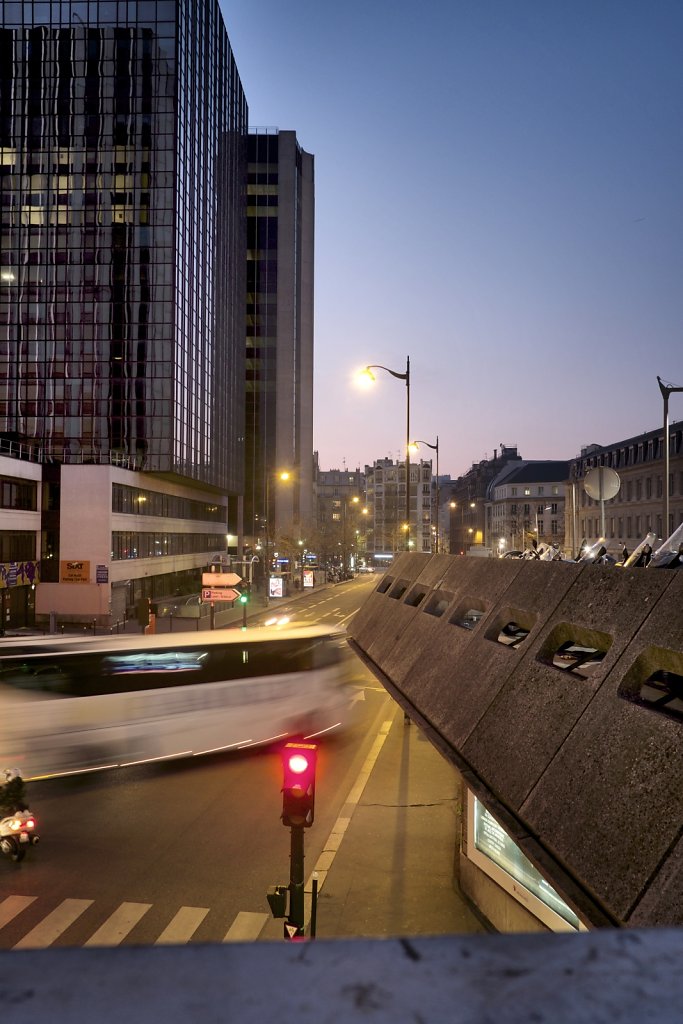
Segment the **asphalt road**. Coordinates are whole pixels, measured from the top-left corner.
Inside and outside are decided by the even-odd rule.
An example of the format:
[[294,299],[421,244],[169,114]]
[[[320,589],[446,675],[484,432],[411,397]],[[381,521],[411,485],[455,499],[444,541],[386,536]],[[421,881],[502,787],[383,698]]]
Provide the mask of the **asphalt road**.
[[[31,784],[29,798],[40,825],[42,844],[30,850],[21,865],[0,857],[0,949],[183,942],[218,942],[259,937],[270,920],[265,895],[268,886],[289,881],[289,830],[281,824],[280,761],[278,752],[266,750],[126,769]],[[358,662],[358,718],[351,729],[322,743],[318,762],[315,826],[306,832],[306,866],[315,864],[363,764],[392,701]],[[346,623],[377,581],[372,575],[306,595],[291,603],[297,621]]]

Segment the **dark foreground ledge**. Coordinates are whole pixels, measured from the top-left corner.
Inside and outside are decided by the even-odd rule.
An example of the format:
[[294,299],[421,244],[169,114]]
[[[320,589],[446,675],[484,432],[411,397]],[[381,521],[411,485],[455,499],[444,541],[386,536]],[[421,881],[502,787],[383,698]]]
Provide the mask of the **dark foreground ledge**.
[[276,943],[173,947],[7,951],[0,954],[0,1001],[3,1024],[25,1024],[29,1020],[49,1021],[53,1024],[113,1024],[162,1021],[166,1024],[237,1021],[241,1024],[360,1022],[422,1024],[441,1020],[463,1024],[547,1022],[553,1024],[680,1022],[683,1003],[683,931],[664,929],[658,931],[604,930],[578,935],[513,935],[375,940],[321,940],[298,944]]

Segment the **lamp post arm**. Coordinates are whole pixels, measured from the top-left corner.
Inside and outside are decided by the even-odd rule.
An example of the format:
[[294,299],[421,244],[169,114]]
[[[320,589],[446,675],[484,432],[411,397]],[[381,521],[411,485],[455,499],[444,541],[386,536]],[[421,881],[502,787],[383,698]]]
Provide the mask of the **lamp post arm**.
[[404,373],[393,370],[381,364],[369,364],[364,368],[368,372],[378,368],[387,372],[395,378],[406,382],[406,449],[405,460],[406,482],[406,549],[410,550],[410,359],[407,355],[406,364],[406,369]]
[[440,496],[439,489],[439,440],[437,434],[436,443],[432,444],[426,441],[418,440],[411,442],[411,446],[416,446],[421,444],[435,451],[436,453],[436,546],[436,553],[439,554],[439,500]]
[[396,378],[406,381],[407,387],[409,384],[409,370],[405,373],[401,373],[379,364],[371,364],[365,367],[366,370],[380,369],[384,370]]

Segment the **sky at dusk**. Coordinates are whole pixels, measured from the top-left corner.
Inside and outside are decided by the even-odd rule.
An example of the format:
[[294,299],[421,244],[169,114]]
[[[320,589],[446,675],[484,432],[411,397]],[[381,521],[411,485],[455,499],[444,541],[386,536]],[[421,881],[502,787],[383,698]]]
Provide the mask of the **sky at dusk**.
[[[301,147],[315,156],[316,191],[314,444],[323,470],[361,467],[379,457],[404,458],[407,392],[404,383],[379,370],[373,391],[358,390],[353,375],[368,363],[404,372],[408,355],[411,363],[411,437],[432,443],[439,437],[440,472],[457,476],[504,444],[515,445],[525,459],[570,459],[589,443],[609,444],[662,425],[663,405],[656,377],[683,386],[683,3],[679,0],[383,0],[220,0],[249,108],[250,126],[295,130]],[[671,421],[683,419],[683,394],[673,394],[669,406]]]

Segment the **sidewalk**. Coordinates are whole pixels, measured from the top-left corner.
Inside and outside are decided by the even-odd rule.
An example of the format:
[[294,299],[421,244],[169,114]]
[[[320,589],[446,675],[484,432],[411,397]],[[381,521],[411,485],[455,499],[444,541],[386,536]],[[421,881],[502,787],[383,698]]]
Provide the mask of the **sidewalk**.
[[[143,635],[144,631],[135,618],[126,622],[110,628],[92,626],[80,623],[59,623],[57,631],[51,635],[47,628],[18,627],[14,629],[8,629],[1,638],[10,639],[33,636],[90,636]],[[274,616],[286,613],[292,603],[303,600],[336,584],[323,583],[316,586],[313,590],[297,591],[287,597],[271,599],[267,606],[262,595],[253,595],[247,607],[247,622],[258,617]],[[157,617],[154,631],[158,634],[207,631],[211,629],[211,614],[205,614],[201,616],[165,616]],[[244,618],[243,606],[236,604],[214,614],[214,629],[240,627]]]
[[317,913],[317,937],[376,937],[482,933],[487,931],[458,890],[454,878],[454,862],[456,855],[456,811],[461,793],[456,773],[413,723],[405,724],[400,710],[393,704],[386,717],[394,716],[366,784],[356,803],[350,798],[337,821],[351,817],[339,841],[333,833],[319,862],[325,866],[326,853],[329,863],[319,895]]

